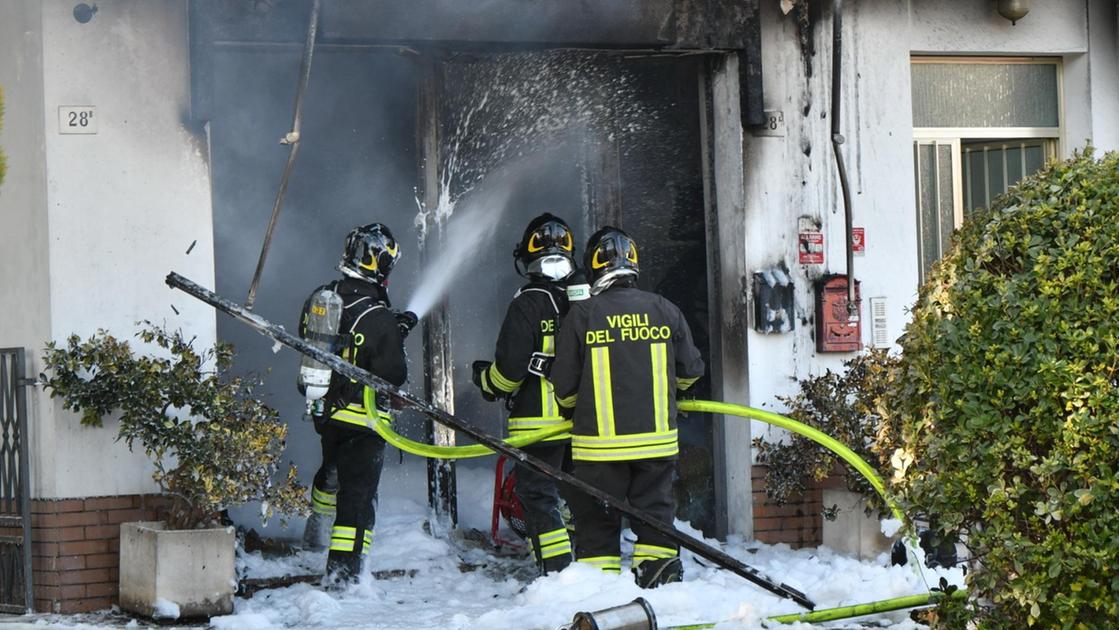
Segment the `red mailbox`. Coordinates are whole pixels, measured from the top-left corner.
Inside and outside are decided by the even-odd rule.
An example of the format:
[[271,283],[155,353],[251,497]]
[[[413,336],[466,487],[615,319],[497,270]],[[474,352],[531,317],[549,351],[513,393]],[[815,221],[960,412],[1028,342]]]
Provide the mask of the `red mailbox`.
[[829,275],[818,281],[816,289],[816,346],[818,352],[856,352],[862,348],[860,315],[861,299],[859,291],[859,282],[855,280],[855,292],[856,308],[850,313],[848,312],[847,277],[843,275]]

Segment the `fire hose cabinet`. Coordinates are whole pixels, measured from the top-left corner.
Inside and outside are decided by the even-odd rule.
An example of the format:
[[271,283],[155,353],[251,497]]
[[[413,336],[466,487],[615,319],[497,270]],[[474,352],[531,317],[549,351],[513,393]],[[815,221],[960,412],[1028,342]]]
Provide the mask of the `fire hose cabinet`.
[[816,310],[815,314],[817,351],[821,353],[836,352],[858,352],[861,348],[861,332],[860,311],[861,303],[859,281],[855,280],[855,309],[848,311],[848,292],[847,275],[828,275],[818,281],[816,287]]

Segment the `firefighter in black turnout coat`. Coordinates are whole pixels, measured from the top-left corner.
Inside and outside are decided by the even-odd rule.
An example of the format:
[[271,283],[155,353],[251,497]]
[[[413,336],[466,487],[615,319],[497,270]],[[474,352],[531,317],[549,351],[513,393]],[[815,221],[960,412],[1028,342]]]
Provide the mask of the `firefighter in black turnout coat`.
[[[572,449],[575,476],[670,524],[676,515],[672,484],[678,450],[675,391],[687,389],[703,375],[705,367],[682,312],[664,297],[634,287],[639,270],[636,244],[621,230],[606,226],[589,239],[584,257],[592,285],[590,299],[574,303],[561,328],[550,375],[559,403],[566,413],[573,414]],[[620,572],[620,514],[581,494],[572,505],[577,526],[576,559],[609,572]],[[637,537],[631,567],[640,586],[648,588],[683,579],[677,544],[640,522],[631,523]]]
[[[375,518],[374,505],[382,467],[385,442],[371,427],[366,411],[364,386],[334,372],[322,405],[312,417],[321,439],[322,465],[315,476],[312,491],[312,516],[305,531],[305,543],[312,547],[325,543],[325,528],[330,527],[327,579],[332,585],[357,581],[360,574],[363,556],[367,555],[373,539]],[[393,313],[386,290],[387,277],[400,256],[399,247],[388,228],[382,224],[375,223],[353,229],[347,236],[339,269],[345,277],[317,289],[329,288],[339,295],[343,304],[335,350],[339,356],[397,386],[403,385],[408,376],[403,340],[416,321],[412,313]],[[309,298],[301,316],[300,329],[301,336],[308,337]],[[388,418],[387,407],[374,394],[375,414]]]
[[[493,362],[477,361],[474,365],[474,381],[486,399],[508,398],[510,410],[508,422],[510,436],[550,427],[563,423],[551,383],[545,377],[552,358],[557,326],[569,307],[563,281],[574,273],[573,233],[562,219],[546,213],[530,221],[514,253],[517,270],[530,281],[518,291],[508,309],[499,334]],[[515,468],[516,480],[515,491],[523,506],[531,544],[544,573],[561,570],[571,562],[572,552],[570,539],[561,515],[557,486],[554,480],[519,464]],[[526,452],[560,468],[568,458],[570,435],[565,432],[525,448]]]

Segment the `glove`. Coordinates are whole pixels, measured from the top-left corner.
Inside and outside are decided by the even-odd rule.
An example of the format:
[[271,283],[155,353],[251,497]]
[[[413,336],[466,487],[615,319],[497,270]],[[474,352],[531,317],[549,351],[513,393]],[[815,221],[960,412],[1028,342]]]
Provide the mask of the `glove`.
[[492,363],[491,361],[477,360],[472,363],[472,381],[479,389],[484,399],[491,402],[496,400],[496,396],[489,382],[488,371]]
[[403,311],[401,312],[394,312],[402,339],[406,339],[411,331],[418,324],[418,318],[416,314],[410,311]]

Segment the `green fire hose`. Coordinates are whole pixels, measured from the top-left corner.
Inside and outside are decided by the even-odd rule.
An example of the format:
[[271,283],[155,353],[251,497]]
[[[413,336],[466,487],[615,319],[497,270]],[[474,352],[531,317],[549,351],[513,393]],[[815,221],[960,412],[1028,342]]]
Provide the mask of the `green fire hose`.
[[[756,420],[780,427],[808,438],[827,448],[862,474],[888,505],[895,518],[902,520],[902,512],[886,494],[884,483],[871,466],[847,446],[816,429],[783,415],[735,404],[701,400],[683,400],[678,403],[679,411],[710,413]],[[408,453],[428,458],[455,459],[480,457],[492,454],[492,450],[482,445],[456,446],[436,446],[411,440],[402,436],[393,430],[389,422],[373,415],[373,390],[365,388],[365,405],[372,428],[390,444]],[[570,430],[572,425],[569,421],[561,425],[539,430],[509,438],[505,442],[510,445],[519,448]]]
[[[464,446],[437,446],[408,439],[393,430],[390,422],[372,413],[375,408],[372,389],[365,387],[364,392],[364,403],[368,419],[373,429],[389,444],[405,452],[422,457],[441,459],[461,459],[482,457],[495,453],[492,449],[480,444]],[[545,428],[508,438],[504,442],[512,447],[521,448],[555,435],[569,431],[572,427],[572,422],[565,422],[557,426]]]
[[830,450],[862,474],[882,498],[894,516],[900,521],[904,521],[901,509],[886,495],[884,482],[869,464],[847,446],[818,430],[786,416],[741,405],[721,402],[698,400],[681,400],[678,405],[679,410],[685,412],[694,411],[753,419],[785,429],[808,438]]
[[[931,592],[865,603],[832,608],[803,613],[793,613],[768,617],[766,620],[781,623],[790,623],[803,622],[807,623],[831,621],[933,605],[944,596],[942,592]],[[717,627],[717,622],[667,627],[663,630],[705,630]],[[953,599],[966,599],[966,592],[961,589],[952,592],[949,597]]]

